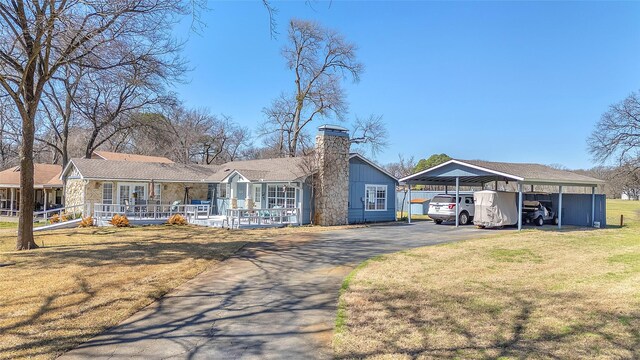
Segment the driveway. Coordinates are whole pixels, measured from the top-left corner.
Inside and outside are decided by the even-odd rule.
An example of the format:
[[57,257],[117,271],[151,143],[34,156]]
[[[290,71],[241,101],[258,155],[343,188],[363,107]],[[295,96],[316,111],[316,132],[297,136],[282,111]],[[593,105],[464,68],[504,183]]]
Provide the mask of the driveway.
[[183,359],[290,359],[331,358],[331,344],[338,294],[343,278],[360,262],[377,255],[412,248],[467,239],[484,234],[472,227],[456,227],[423,222],[409,225],[377,226],[321,233],[317,240],[281,248],[264,244],[251,246],[238,255],[213,267],[114,328],[100,335],[63,356],[64,359],[96,358],[123,359],[140,358],[153,359],[172,358]]

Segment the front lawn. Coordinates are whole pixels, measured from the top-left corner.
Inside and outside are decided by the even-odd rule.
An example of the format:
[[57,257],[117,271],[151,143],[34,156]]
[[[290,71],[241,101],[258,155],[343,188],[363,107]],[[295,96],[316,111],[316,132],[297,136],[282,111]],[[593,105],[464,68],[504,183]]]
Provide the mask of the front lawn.
[[502,358],[640,358],[640,202],[608,201],[609,224],[617,224],[621,213],[625,215],[627,226],[619,228],[554,231],[528,230],[521,233],[498,234],[493,237],[407,251],[370,260],[347,278],[340,300],[334,340],[334,350],[338,358]]
[[313,232],[322,231],[327,228],[312,227],[235,231],[189,226],[182,227],[155,226],[132,228],[95,228],[62,230],[36,233],[36,243],[44,248],[29,251],[15,252],[11,251],[15,246],[15,230],[0,230],[0,359],[33,358],[52,358],[125,319],[133,313],[214,264],[235,253],[249,242],[272,242],[299,241],[313,237]]

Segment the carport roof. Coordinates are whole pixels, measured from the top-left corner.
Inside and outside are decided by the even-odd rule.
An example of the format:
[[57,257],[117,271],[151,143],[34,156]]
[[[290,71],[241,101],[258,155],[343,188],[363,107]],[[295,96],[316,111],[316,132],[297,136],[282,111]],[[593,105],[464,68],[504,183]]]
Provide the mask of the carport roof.
[[442,164],[406,177],[399,181],[406,183],[428,185],[455,185],[456,178],[459,178],[460,185],[471,186],[480,186],[485,183],[496,181],[515,181],[525,184],[560,185],[596,186],[605,182],[594,178],[540,164],[520,163],[493,162],[478,160],[466,160],[452,159]]

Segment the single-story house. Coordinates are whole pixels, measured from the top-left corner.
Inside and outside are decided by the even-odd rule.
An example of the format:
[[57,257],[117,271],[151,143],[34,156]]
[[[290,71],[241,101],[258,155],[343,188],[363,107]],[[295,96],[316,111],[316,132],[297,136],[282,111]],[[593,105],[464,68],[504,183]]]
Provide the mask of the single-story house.
[[[62,167],[60,165],[35,163],[34,168],[35,210],[40,211],[61,207],[63,202],[63,187],[62,180],[60,179]],[[15,166],[0,172],[0,215],[12,216],[16,216],[19,210],[20,192],[20,166]]]
[[349,152],[350,141],[346,129],[328,126],[320,127],[316,142],[316,150],[313,156],[305,157],[234,161],[219,165],[181,164],[163,161],[147,161],[134,155],[97,152],[89,159],[72,159],[60,175],[65,184],[65,206],[85,205],[92,212],[114,205],[143,207],[148,205],[175,204],[207,204],[212,215],[227,215],[235,213],[254,214],[270,209],[286,209],[296,214],[294,223],[309,224],[334,225],[352,223],[394,221],[396,217],[395,204],[395,190],[398,180],[376,164],[359,154]]

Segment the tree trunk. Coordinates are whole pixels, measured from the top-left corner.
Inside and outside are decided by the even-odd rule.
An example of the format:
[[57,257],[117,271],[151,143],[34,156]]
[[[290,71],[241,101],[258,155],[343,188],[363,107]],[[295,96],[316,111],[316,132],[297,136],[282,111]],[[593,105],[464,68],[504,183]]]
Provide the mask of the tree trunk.
[[20,150],[20,186],[21,194],[19,204],[19,215],[18,234],[16,246],[16,250],[24,250],[33,249],[38,247],[34,241],[33,230],[34,192],[34,170],[33,157],[34,135],[34,120],[37,107],[37,102],[33,103],[30,100],[27,116],[22,118],[22,142]]

